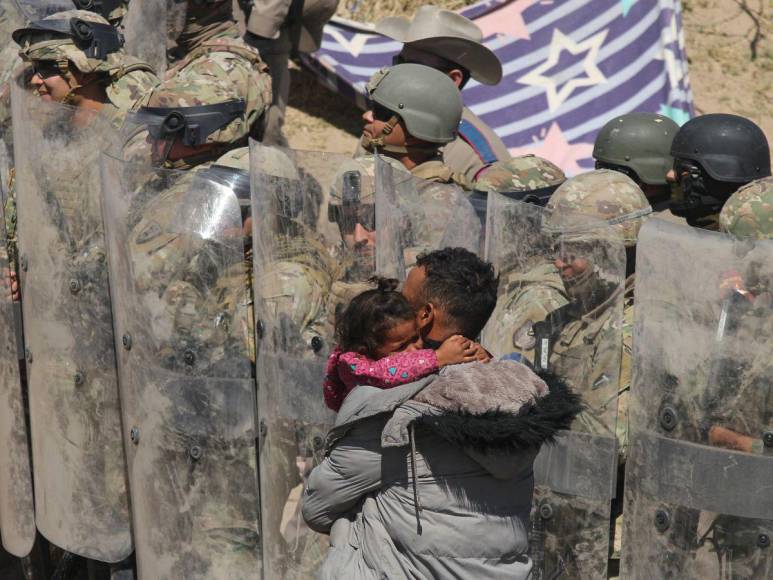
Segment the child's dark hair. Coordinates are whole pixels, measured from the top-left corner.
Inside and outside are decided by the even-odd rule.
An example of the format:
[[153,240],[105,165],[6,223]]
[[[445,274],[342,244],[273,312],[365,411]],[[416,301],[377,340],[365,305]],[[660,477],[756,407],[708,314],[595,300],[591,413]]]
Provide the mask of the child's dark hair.
[[398,280],[388,278],[374,277],[369,280],[377,284],[377,288],[364,291],[353,298],[345,309],[336,316],[335,332],[338,345],[344,352],[356,352],[375,359],[375,353],[379,345],[379,338],[396,322],[414,319],[415,313],[406,298],[397,290]]

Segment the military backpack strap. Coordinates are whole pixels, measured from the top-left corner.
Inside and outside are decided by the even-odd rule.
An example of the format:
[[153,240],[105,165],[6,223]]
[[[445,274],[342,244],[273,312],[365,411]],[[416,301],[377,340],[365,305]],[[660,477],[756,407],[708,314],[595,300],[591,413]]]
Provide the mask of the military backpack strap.
[[464,119],[459,122],[458,130],[458,134],[474,151],[485,165],[493,164],[498,158],[488,140],[485,136],[475,125]]
[[111,71],[110,72],[110,77],[111,83],[116,81],[125,76],[133,72],[140,71],[147,72],[155,76],[156,72],[150,64],[139,60],[134,60],[128,64],[119,67]]

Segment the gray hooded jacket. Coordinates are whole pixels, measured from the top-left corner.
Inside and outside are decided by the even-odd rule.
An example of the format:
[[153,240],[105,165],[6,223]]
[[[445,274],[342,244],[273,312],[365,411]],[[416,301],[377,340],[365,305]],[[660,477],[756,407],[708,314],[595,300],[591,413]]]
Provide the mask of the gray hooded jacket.
[[533,488],[533,462],[543,441],[552,441],[558,430],[568,428],[580,408],[578,397],[566,391],[565,386],[548,378],[549,386],[526,366],[510,361],[454,365],[419,381],[387,390],[360,385],[348,395],[328,436],[326,459],[310,473],[302,508],[304,518],[313,530],[330,534],[331,548],[317,578],[342,580],[458,578],[493,579],[526,579],[531,569],[527,535]]

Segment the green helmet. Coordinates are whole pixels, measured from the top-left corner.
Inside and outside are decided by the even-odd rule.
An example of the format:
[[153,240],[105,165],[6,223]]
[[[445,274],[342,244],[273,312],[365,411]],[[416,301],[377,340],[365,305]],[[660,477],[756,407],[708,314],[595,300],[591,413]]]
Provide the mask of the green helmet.
[[371,100],[400,117],[404,122],[408,132],[411,136],[430,143],[443,144],[456,139],[458,126],[461,119],[463,107],[461,96],[455,84],[442,72],[423,65],[405,63],[380,71],[368,84]]
[[773,177],[769,176],[752,182],[742,187],[729,198],[721,210],[719,218],[719,225],[721,230],[738,238],[767,239],[773,238]]
[[65,73],[68,63],[83,73],[105,72],[109,73],[127,65],[126,56],[122,49],[123,45],[123,37],[104,17],[89,11],[79,10],[71,10],[57,13],[13,31],[12,39],[21,47],[20,54],[25,61],[55,61]]
[[621,231],[626,247],[630,247],[636,244],[638,233],[645,217],[653,211],[650,204],[640,188],[628,177],[616,171],[601,169],[581,174],[569,179],[557,189],[547,204],[547,208],[552,211],[551,219],[554,225],[568,223],[565,217],[578,215],[587,216],[603,221]]
[[639,181],[649,185],[667,185],[666,175],[673,166],[673,159],[670,154],[673,139],[680,127],[670,118],[654,113],[635,112],[616,117],[605,124],[597,136],[592,156],[597,160],[596,167],[618,170]]
[[503,161],[498,161],[489,166],[473,184],[473,189],[482,192],[493,191],[511,197],[526,201],[534,201],[539,202],[542,198],[546,200],[566,179],[564,172],[554,164],[546,159],[533,155],[526,155]]

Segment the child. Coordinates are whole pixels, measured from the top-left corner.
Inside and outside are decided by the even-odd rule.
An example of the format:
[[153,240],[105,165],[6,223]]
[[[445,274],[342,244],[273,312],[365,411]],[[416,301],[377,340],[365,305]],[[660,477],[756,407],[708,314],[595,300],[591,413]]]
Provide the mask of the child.
[[415,313],[403,295],[396,290],[399,281],[393,279],[376,278],[379,287],[361,293],[353,298],[348,306],[336,319],[336,337],[338,344],[328,359],[323,387],[325,402],[330,409],[338,411],[346,396],[356,385],[369,385],[385,389],[412,382],[435,372],[441,367],[476,360],[487,361],[490,357],[480,345],[460,335],[449,337],[437,350],[423,349]]

